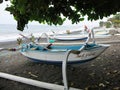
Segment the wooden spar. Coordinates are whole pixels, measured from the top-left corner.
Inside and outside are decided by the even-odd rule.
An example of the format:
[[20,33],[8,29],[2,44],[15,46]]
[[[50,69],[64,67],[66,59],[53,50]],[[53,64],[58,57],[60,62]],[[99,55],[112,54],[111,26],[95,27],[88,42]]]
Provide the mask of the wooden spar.
[[[62,43],[64,42],[54,42],[53,45],[73,45],[84,44],[79,42],[78,43],[76,42],[68,43],[70,42],[64,43],[66,42]],[[97,41],[98,44],[102,44],[100,43],[105,44],[109,44],[120,43],[120,40],[115,40],[113,41]],[[41,44],[37,43],[39,45],[45,45],[49,43],[39,43]],[[91,42],[90,41],[90,43],[91,43]]]
[[[73,53],[73,50],[70,50],[66,52],[66,56],[64,61],[63,59],[62,66],[62,74],[63,78],[64,90],[70,90],[68,87],[67,72],[66,73],[67,69],[67,64],[70,53]],[[81,51],[83,51],[81,50],[85,48],[84,47],[80,50]],[[79,90],[80,90],[80,89],[79,88]]]
[[23,38],[28,39],[30,39],[28,37],[20,33],[19,36],[20,34]]

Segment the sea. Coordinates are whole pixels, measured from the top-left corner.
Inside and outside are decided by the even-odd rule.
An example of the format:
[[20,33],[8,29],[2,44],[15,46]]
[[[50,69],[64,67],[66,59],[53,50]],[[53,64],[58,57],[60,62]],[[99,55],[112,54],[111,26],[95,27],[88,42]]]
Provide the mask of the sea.
[[0,42],[14,41],[18,39],[16,38],[19,38],[23,37],[19,34],[22,34],[26,36],[28,36],[32,34],[32,35],[36,37],[40,37],[42,34],[43,33],[47,33],[45,34],[51,35],[54,33],[52,32],[58,33],[58,34],[66,32],[66,30],[70,30],[74,31],[81,30],[85,27],[84,26],[76,25],[69,25],[55,26],[43,25],[39,24],[41,25],[27,25],[24,29],[24,31],[21,31],[17,30],[17,25],[13,24],[0,24]]

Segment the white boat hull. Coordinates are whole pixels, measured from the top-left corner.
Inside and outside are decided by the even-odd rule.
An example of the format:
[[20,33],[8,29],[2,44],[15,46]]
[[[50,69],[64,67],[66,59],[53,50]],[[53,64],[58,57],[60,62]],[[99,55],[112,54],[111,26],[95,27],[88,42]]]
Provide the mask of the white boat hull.
[[[61,64],[63,60],[67,59],[66,58],[66,51],[63,50],[59,51],[51,50],[53,51],[41,51],[31,50],[27,50],[29,51],[21,52],[24,56],[25,56],[35,61],[48,63],[52,63]],[[89,49],[84,50],[78,55],[72,53],[69,55],[68,62],[70,64],[82,63],[83,62],[89,61],[97,57],[107,48],[109,47],[105,45],[101,45],[101,46],[95,48]]]
[[76,34],[72,35],[73,34],[66,34],[64,35],[57,35],[53,36],[54,39],[63,41],[67,41],[78,40],[82,40],[87,39],[88,35],[86,34],[87,35],[83,34],[85,35]]

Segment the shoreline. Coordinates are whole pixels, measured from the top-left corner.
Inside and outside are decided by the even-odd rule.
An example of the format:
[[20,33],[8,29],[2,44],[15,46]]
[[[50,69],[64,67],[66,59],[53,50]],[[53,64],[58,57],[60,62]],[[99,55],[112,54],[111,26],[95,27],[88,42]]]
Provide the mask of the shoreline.
[[[103,53],[97,58],[89,62],[84,63],[79,65],[80,66],[74,67],[68,66],[67,72],[68,76],[68,83],[70,87],[83,88],[81,89],[90,90],[119,90],[120,88],[120,48],[120,44],[118,43],[112,43],[110,47]],[[59,66],[45,64],[37,63],[31,61],[27,58],[23,56],[18,52],[5,52],[7,51],[1,53],[6,55],[0,56],[0,72],[8,73],[11,74],[19,76],[43,81],[58,84],[62,84],[63,86],[62,80],[62,76],[61,67]],[[0,78],[0,90],[42,90],[46,90],[41,88],[40,88],[24,84],[13,81],[8,80],[6,79]],[[8,42],[0,43],[0,48],[4,46],[5,47],[14,47],[18,44],[14,41],[10,42]],[[120,40],[120,36],[114,36],[104,39],[97,39],[97,41],[103,41]]]

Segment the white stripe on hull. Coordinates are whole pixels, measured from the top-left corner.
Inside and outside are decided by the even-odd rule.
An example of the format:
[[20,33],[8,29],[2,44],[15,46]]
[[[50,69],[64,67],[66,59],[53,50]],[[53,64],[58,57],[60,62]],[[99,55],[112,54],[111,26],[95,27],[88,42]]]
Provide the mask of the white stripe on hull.
[[88,36],[80,36],[82,37],[78,36],[73,36],[75,37],[71,36],[58,36],[54,37],[55,39],[60,40],[80,40],[88,38],[86,37]]

